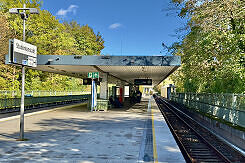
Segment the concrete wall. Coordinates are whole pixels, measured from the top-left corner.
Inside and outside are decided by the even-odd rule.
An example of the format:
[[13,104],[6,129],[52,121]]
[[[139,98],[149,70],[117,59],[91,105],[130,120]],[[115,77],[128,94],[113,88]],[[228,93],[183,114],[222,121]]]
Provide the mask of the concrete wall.
[[190,116],[199,122],[204,126],[208,128],[216,134],[220,136],[238,147],[244,150],[245,150],[245,132],[235,129],[225,124],[219,122],[215,120],[209,118],[203,115],[202,115],[190,110],[187,111],[190,113]]

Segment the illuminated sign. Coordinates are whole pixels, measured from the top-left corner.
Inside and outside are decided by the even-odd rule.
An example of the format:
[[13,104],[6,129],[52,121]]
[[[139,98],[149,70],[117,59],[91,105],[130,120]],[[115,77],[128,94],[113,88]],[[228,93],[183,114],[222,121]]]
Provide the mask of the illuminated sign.
[[89,72],[88,74],[88,78],[94,78],[92,79],[99,78],[99,72]]

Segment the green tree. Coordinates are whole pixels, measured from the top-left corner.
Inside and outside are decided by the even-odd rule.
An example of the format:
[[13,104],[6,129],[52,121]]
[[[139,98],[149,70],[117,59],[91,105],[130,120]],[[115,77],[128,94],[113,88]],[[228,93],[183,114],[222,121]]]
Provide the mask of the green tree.
[[177,0],[173,0],[174,3],[178,5],[183,6],[179,13],[180,16],[189,18],[188,26],[190,31],[185,37],[182,42],[175,46],[175,54],[182,56],[182,68],[172,76],[173,80],[175,81],[182,91],[203,92],[218,92],[216,93],[229,92],[240,93],[245,92],[245,69],[244,65],[245,51],[244,47],[245,43],[245,34],[244,30],[245,20],[245,13],[244,11],[245,3],[238,0],[216,0],[210,1],[206,0],[200,1],[193,0],[187,1]]
[[[30,15],[26,23],[26,42],[36,45],[38,49],[38,54],[49,55],[72,55],[76,54],[85,55],[98,55],[104,47],[104,42],[100,34],[95,35],[92,28],[87,25],[85,26],[79,26],[76,22],[66,23],[60,23],[58,19],[49,12],[40,8],[42,0],[25,0],[26,5],[27,7],[36,8],[40,11],[40,15]],[[19,88],[20,83],[18,79],[21,75],[20,68],[14,66],[4,65],[5,56],[8,52],[8,39],[15,38],[22,40],[22,35],[23,27],[22,25],[23,21],[20,16],[8,13],[9,8],[19,8],[23,7],[23,1],[17,0],[0,0],[0,29],[1,33],[0,42],[0,90],[5,89],[11,89],[15,90]],[[28,69],[26,72],[26,90],[67,90],[71,89],[74,90],[83,88],[81,80],[71,77]]]
[[4,13],[0,11],[0,32],[1,30],[0,37],[0,90],[6,90],[4,89],[14,90],[19,88],[19,84],[17,80],[18,76],[18,68],[16,70],[15,66],[13,66],[5,65],[5,55],[8,54],[8,43],[9,39],[13,37],[14,35],[13,31],[9,28],[9,24],[7,20],[7,15]]
[[69,23],[65,22],[64,25],[66,26],[67,32],[71,34],[75,39],[77,47],[77,53],[75,54],[82,55],[100,55],[101,51],[104,47],[104,41],[100,33],[95,34],[92,28],[87,25],[81,26],[77,23],[77,22],[73,21]]

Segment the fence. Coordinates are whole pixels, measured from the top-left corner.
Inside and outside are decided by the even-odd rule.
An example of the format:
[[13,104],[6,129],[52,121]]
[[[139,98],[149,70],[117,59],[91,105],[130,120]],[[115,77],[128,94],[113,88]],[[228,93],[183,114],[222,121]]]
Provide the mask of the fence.
[[197,111],[209,114],[232,123],[240,126],[245,127],[245,95],[243,94],[210,94],[182,93],[171,93],[171,100],[186,105],[187,107],[195,109]]
[[[51,96],[60,96],[75,95],[79,95],[90,94],[90,92],[78,91],[25,91],[25,95],[26,95],[34,97]],[[10,91],[0,90],[0,98],[10,98],[19,97],[21,96],[21,92],[19,91]]]
[[[31,107],[39,105],[42,105],[54,103],[58,103],[63,102],[63,103],[67,102],[76,101],[83,101],[87,100],[90,95],[70,95],[68,96],[54,96],[44,97],[46,96],[40,97],[26,97],[25,100],[25,107],[31,106]],[[3,98],[5,99],[0,99],[0,109],[13,108],[19,108],[20,106],[20,98]]]

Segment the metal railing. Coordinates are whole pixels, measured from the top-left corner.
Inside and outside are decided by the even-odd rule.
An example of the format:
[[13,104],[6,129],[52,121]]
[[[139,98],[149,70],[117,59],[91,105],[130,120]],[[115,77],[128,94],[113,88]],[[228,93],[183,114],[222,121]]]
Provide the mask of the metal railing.
[[[75,95],[79,95],[90,94],[90,92],[78,91],[25,91],[25,95],[34,97],[51,96],[60,96]],[[0,98],[14,98],[14,97],[16,98],[21,96],[21,92],[19,91],[0,90]]]
[[190,108],[192,108],[196,110],[201,112],[206,113],[219,118],[240,126],[245,127],[245,95],[243,94],[222,94],[200,93],[201,94],[194,93],[171,93],[171,100],[185,105]]
[[[90,95],[86,94],[87,95],[78,95],[60,96],[52,96],[34,97],[25,97],[25,107],[35,107],[35,106],[48,104],[59,103],[69,102],[76,101],[84,101],[88,99]],[[15,108],[19,108],[20,106],[20,98],[0,98],[0,109]]]

